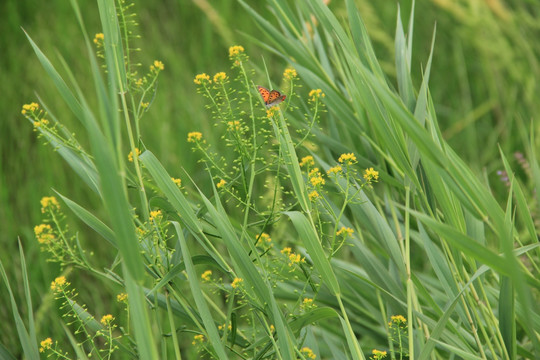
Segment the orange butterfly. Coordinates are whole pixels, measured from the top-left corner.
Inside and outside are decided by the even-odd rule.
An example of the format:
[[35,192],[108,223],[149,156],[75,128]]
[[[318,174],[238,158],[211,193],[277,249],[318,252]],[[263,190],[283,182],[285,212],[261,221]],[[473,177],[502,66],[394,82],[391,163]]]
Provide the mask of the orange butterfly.
[[282,95],[279,91],[275,90],[270,91],[262,86],[257,86],[258,90],[264,101],[266,106],[269,107],[276,105],[280,103],[285,100],[286,96],[287,95]]

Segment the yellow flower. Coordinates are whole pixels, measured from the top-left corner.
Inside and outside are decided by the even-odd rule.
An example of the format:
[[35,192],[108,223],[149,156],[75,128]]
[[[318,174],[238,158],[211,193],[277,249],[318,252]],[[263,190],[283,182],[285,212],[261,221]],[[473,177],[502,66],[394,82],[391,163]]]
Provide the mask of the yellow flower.
[[[221,325],[219,325],[218,328],[218,330],[222,330],[225,329],[225,324]],[[230,332],[232,330],[232,326],[230,323],[227,327],[227,328]]]
[[142,87],[144,82],[143,78],[140,78],[135,81],[135,85],[138,87]]
[[54,211],[55,210],[59,210],[60,206],[57,200],[54,196],[50,196],[52,197],[44,197],[40,200],[41,206],[41,212],[44,213],[48,210]]
[[311,171],[310,170],[309,177],[310,183],[315,187],[326,184],[325,183],[325,181],[322,177],[322,175],[318,170],[318,168],[316,168]]
[[283,75],[285,79],[290,80],[294,79],[297,77],[297,73],[295,69],[291,68],[286,68]]
[[401,315],[395,315],[391,316],[391,321],[388,323],[389,327],[396,325],[399,327],[405,327],[407,323],[407,321],[405,317]]
[[40,244],[48,244],[54,240],[56,238],[50,225],[46,224],[41,224],[34,227],[34,231],[37,239]]
[[405,317],[401,315],[395,315],[391,316],[392,321],[397,322],[406,323],[407,321]]
[[102,325],[106,326],[110,325],[110,324],[114,319],[114,318],[111,314],[107,314],[102,317],[100,321]]
[[382,351],[374,349],[373,348],[372,353],[374,356],[373,355],[372,359],[377,360],[382,359],[386,357],[387,353],[386,351]]
[[241,54],[245,51],[243,47],[238,45],[234,45],[236,46],[231,46],[229,49],[229,57],[232,58],[236,57]]
[[239,131],[241,129],[241,125],[240,121],[234,120],[236,121],[231,121],[227,122],[227,126],[229,130],[233,131],[234,130]]
[[257,244],[261,242],[271,243],[271,239],[268,233],[262,233],[259,238],[257,242]]
[[227,76],[225,72],[219,72],[214,75],[213,80],[215,83],[222,82],[226,80]]
[[120,302],[126,302],[128,297],[129,296],[125,293],[121,293],[117,295],[117,301]]
[[310,100],[313,101],[322,97],[325,97],[325,95],[322,91],[321,89],[314,89],[316,90],[311,90],[309,94]]
[[306,358],[311,359],[316,359],[316,354],[308,347],[303,347],[300,351]]
[[192,341],[192,345],[197,345],[195,344],[200,343],[204,342],[204,335],[200,334],[194,336],[194,340]]
[[28,112],[29,112],[33,113],[39,109],[39,104],[33,102],[29,104],[24,104],[22,107],[22,111],[20,112],[24,115]]
[[103,43],[104,39],[104,34],[102,33],[97,33],[94,38],[93,41],[96,45],[101,45]]
[[300,256],[302,255],[293,253],[289,255],[289,266],[292,267],[296,264],[305,262],[305,259]]
[[356,163],[358,161],[353,153],[344,153],[339,157],[338,161],[343,164],[343,163],[347,165],[352,165]]
[[[133,162],[134,158],[133,160],[133,151],[130,151],[129,155],[128,153],[128,160],[129,162]],[[135,150],[137,158],[138,158],[138,157],[141,153],[141,151],[137,148],[135,148]]]
[[342,167],[338,165],[337,166],[331,167],[327,172],[328,175],[333,174],[337,174],[341,172],[342,172]]
[[161,61],[155,60],[153,64],[154,65],[150,65],[150,71],[152,72],[156,71],[155,72],[164,70],[164,65]]
[[205,73],[197,74],[194,80],[194,83],[198,85],[209,83],[211,83],[210,76]]
[[148,108],[149,104],[149,102],[141,102],[141,107],[144,109]]
[[40,121],[34,121],[33,125],[34,125],[35,129],[36,128],[43,126],[47,126],[49,123],[50,122],[46,119],[43,119]]
[[275,116],[275,115],[279,110],[280,109],[279,106],[275,105],[267,109],[267,118],[271,118]]
[[291,254],[292,250],[290,247],[286,247],[284,248],[280,251],[282,254],[286,254],[287,255]]
[[51,338],[49,337],[40,342],[40,347],[39,352],[42,353],[46,350],[51,348],[53,344],[53,342]]
[[366,181],[368,182],[375,181],[375,182],[377,181],[379,176],[379,172],[375,170],[371,167],[371,168],[366,169],[363,176]]
[[315,191],[310,192],[308,195],[310,201],[314,201],[320,198],[320,196],[318,192],[314,190]]
[[231,287],[234,289],[238,288],[243,281],[243,279],[241,278],[235,278],[231,284]]
[[223,179],[221,179],[216,186],[217,186],[218,190],[220,188],[223,188],[227,182]]
[[351,237],[354,232],[354,230],[350,228],[346,227],[342,227],[341,229],[337,231],[336,235],[339,236],[341,236],[343,233],[347,238],[347,236]]
[[316,307],[313,302],[313,299],[309,298],[304,298],[303,303],[302,301],[301,307],[304,311],[307,310],[309,310]]
[[56,291],[54,292],[63,290],[63,288],[67,287],[69,284],[66,279],[65,276],[59,276],[61,277],[57,277],[52,283],[51,281],[51,290]]
[[202,273],[201,277],[203,281],[207,282],[211,280],[212,271],[211,270],[207,270]]
[[309,155],[302,158],[300,163],[299,164],[301,167],[306,166],[313,166],[314,164],[314,160],[313,156]]
[[162,217],[162,213],[161,210],[150,211],[149,221],[158,220]]
[[275,328],[273,324],[271,324],[270,327],[270,331],[272,334],[275,330]]
[[171,180],[179,187],[181,187],[182,182],[181,179],[177,178],[171,177]]
[[200,132],[189,132],[188,134],[187,141],[190,142],[196,142],[201,140],[202,138],[202,133]]

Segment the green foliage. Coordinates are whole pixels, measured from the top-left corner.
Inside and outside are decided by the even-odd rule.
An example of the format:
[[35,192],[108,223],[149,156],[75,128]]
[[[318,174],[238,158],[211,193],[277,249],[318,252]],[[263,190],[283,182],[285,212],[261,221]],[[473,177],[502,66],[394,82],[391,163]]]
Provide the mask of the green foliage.
[[[20,244],[20,256],[2,255],[0,267],[7,291],[0,294],[11,310],[0,315],[7,338],[0,343],[0,352],[7,357],[36,357],[38,350],[60,358],[263,358],[444,359],[454,356],[473,359],[532,358],[540,356],[540,315],[536,304],[540,295],[536,183],[540,185],[540,174],[535,156],[537,129],[527,123],[540,112],[534,97],[539,81],[538,28],[530,17],[537,9],[516,0],[506,4],[438,0],[418,7],[357,1],[334,2],[269,0],[265,9],[240,0],[231,14],[228,5],[195,0],[184,19],[186,28],[199,35],[193,13],[202,10],[208,31],[219,35],[218,45],[203,31],[199,40],[129,3],[99,1],[95,17],[72,1],[73,11],[82,31],[75,61],[71,54],[56,61],[43,49],[47,38],[29,28],[27,37],[44,72],[32,71],[46,89],[35,101],[23,107],[25,131],[32,129],[64,159],[68,167],[60,168],[57,159],[45,162],[43,182],[60,190],[63,204],[49,196],[44,188],[10,207],[4,221],[19,217],[27,254],[43,262],[28,267]],[[280,106],[264,107],[256,86],[274,83],[287,97]],[[20,173],[15,163],[28,164],[24,151],[2,163],[2,182],[16,183]],[[260,60],[253,45],[236,46],[234,26],[239,23],[249,39],[274,55]],[[176,41],[191,47],[180,55],[168,46]],[[166,14],[176,13],[180,4],[169,2]],[[158,22],[162,33],[144,33]],[[6,236],[22,231],[10,224]],[[19,216],[24,209],[33,209],[32,216]],[[55,173],[72,173],[77,177],[56,177]],[[431,14],[437,8],[437,32]],[[88,36],[92,27],[104,35]],[[213,77],[201,72],[218,69]],[[410,14],[405,28],[402,13]],[[31,250],[42,248],[41,257]]]

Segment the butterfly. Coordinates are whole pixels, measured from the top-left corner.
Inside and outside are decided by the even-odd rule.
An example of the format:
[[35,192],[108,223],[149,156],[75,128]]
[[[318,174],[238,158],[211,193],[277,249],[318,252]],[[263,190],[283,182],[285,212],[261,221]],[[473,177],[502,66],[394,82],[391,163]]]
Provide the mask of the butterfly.
[[286,96],[287,95],[282,95],[279,91],[275,90],[270,91],[262,86],[257,86],[258,90],[266,106],[269,107],[276,105],[280,103],[285,100]]

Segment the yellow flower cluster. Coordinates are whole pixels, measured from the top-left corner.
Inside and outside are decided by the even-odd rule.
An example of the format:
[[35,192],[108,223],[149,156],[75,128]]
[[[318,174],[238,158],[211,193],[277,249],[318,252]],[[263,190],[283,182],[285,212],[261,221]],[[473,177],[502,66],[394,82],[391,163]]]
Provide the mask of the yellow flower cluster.
[[210,270],[205,270],[201,275],[201,279],[206,282],[210,281],[211,279],[212,271]]
[[40,200],[41,206],[41,212],[44,213],[48,210],[54,211],[55,210],[59,210],[60,206],[57,200],[54,196],[50,196],[52,197],[44,197]]
[[150,66],[150,71],[152,72],[156,72],[164,70],[164,65],[161,61],[155,60],[153,64],[151,65]]
[[375,182],[377,181],[379,176],[379,172],[375,170],[372,167],[365,170],[363,175],[364,179],[368,182]]
[[[225,324],[220,325],[218,326],[218,330],[224,330],[225,328]],[[230,332],[232,330],[232,326],[230,323],[227,327],[227,328]]]
[[34,121],[33,126],[34,124],[34,128],[37,128],[43,126],[45,127],[46,126],[50,123],[49,122],[47,119],[43,119],[39,121]]
[[314,300],[310,298],[304,298],[302,303],[301,305],[301,309],[305,311],[308,310],[315,308],[317,306],[314,304]]
[[149,102],[141,102],[141,107],[144,109],[148,108],[149,104]]
[[61,277],[57,277],[54,281],[51,282],[51,289],[52,291],[57,292],[61,291],[71,283],[67,282],[66,277],[64,276],[59,276]]
[[99,46],[103,44],[104,38],[104,34],[102,33],[96,33],[94,38],[93,41],[95,44]]
[[34,227],[34,232],[39,243],[42,244],[48,244],[55,240],[55,236],[52,229],[50,225],[46,224],[41,224]]
[[337,166],[331,167],[327,172],[328,175],[341,173],[342,171],[342,167],[338,165]]
[[346,227],[342,227],[341,229],[337,231],[336,235],[339,236],[344,235],[346,237],[351,237],[354,232],[354,230],[350,228]]
[[40,342],[40,345],[39,352],[42,353],[46,350],[51,349],[53,342],[51,338],[46,338],[46,339]]
[[279,110],[280,109],[279,106],[275,105],[277,106],[273,106],[268,109],[267,110],[267,118],[271,118],[275,116],[275,115]]
[[161,210],[150,211],[149,221],[152,221],[161,219],[162,215],[162,214]]
[[394,324],[398,326],[405,326],[407,322],[406,318],[404,316],[400,315],[393,315],[392,317],[391,315],[391,320],[388,324],[391,328]]
[[302,158],[299,164],[301,167],[308,166],[313,166],[314,164],[314,160],[313,156],[309,155]]
[[295,69],[291,68],[286,68],[283,75],[285,79],[290,80],[294,79],[297,77],[297,73]]
[[309,97],[311,101],[315,101],[315,100],[325,96],[321,89],[314,89],[316,90],[311,90],[309,94]]
[[345,153],[341,155],[340,156],[338,160],[340,163],[348,165],[352,165],[358,162],[354,154],[352,153]]
[[316,354],[308,347],[303,347],[300,351],[304,356],[305,358],[310,359],[316,359]]
[[320,196],[318,192],[314,190],[315,191],[311,191],[308,195],[310,201],[314,201],[320,198]]
[[232,121],[228,121],[227,124],[228,129],[232,131],[234,130],[239,131],[241,129],[241,125],[240,121],[236,120]]
[[35,112],[39,109],[39,104],[33,102],[29,104],[25,104],[22,106],[22,110],[21,112],[24,116],[28,112],[34,113]]
[[192,341],[192,345],[197,345],[195,344],[200,343],[204,342],[204,335],[200,334],[194,336],[194,340]]
[[219,72],[214,75],[213,80],[216,84],[217,83],[225,81],[227,78],[227,76],[225,72]]
[[268,233],[262,233],[259,238],[257,242],[257,244],[262,243],[270,243],[272,240]]
[[117,295],[117,301],[120,302],[126,302],[128,297],[129,296],[125,293],[121,293]]
[[220,188],[223,188],[227,182],[223,179],[221,179],[216,186],[217,186],[218,190]]
[[[130,151],[129,155],[128,153],[128,160],[129,162],[133,162],[134,158],[133,157],[133,151]],[[141,151],[137,148],[135,148],[135,150],[137,158],[138,158],[138,157],[141,153]]]
[[114,319],[114,318],[111,314],[107,314],[102,317],[100,321],[102,325],[106,326],[110,325],[110,324]]
[[243,281],[243,279],[241,278],[235,278],[231,284],[231,287],[234,289],[238,288],[240,286]]
[[316,187],[321,186],[325,184],[325,181],[322,176],[318,168],[313,168],[309,173],[309,180],[312,185],[312,186]]
[[384,351],[373,349],[372,351],[373,357],[370,358],[374,360],[379,360],[385,358],[388,352]]
[[236,57],[243,53],[244,53],[245,50],[244,50],[243,46],[237,45],[233,46],[232,45],[229,49],[229,57],[232,58]]
[[202,133],[200,132],[189,132],[188,134],[187,141],[190,142],[196,142],[201,140],[202,138]]
[[171,180],[179,187],[181,187],[182,182],[181,179],[177,178],[171,177]]
[[210,76],[205,73],[197,74],[194,80],[194,83],[198,85],[209,83],[211,83]]
[[300,256],[302,255],[293,253],[291,248],[290,247],[286,247],[281,250],[282,254],[286,255],[289,261],[289,264],[288,262],[289,267],[292,267],[297,264],[305,262],[305,258],[304,258]]

